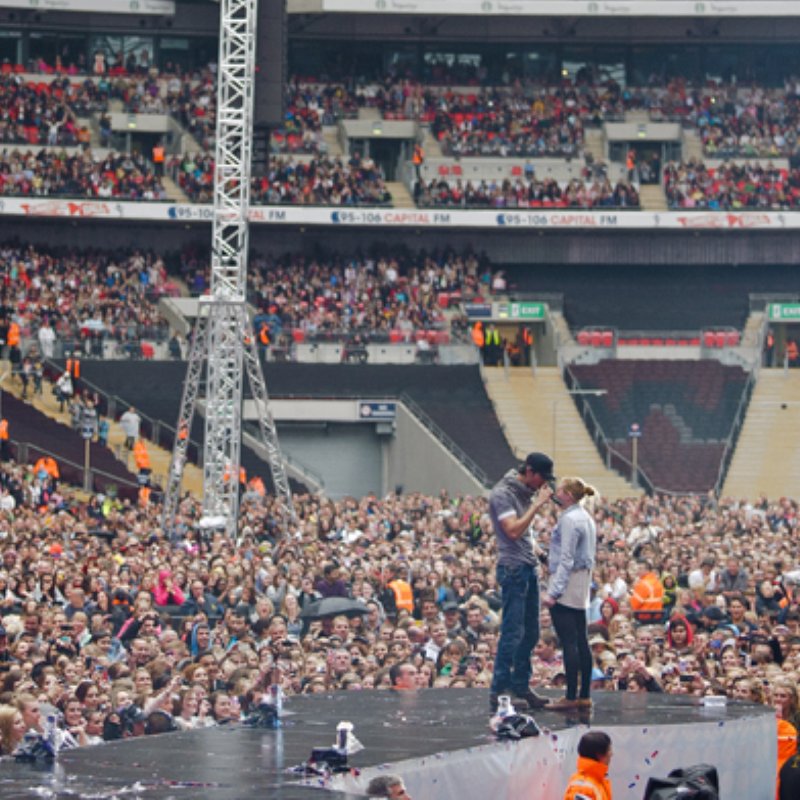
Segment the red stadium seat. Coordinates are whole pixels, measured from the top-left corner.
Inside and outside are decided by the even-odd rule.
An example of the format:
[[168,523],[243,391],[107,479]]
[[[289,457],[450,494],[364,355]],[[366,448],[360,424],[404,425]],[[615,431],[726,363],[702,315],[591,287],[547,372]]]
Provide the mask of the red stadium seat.
[[292,337],[294,342],[299,343],[303,343],[305,340],[305,331],[299,328],[292,329]]
[[721,348],[725,347],[726,343],[726,332],[722,331],[717,331],[714,335],[715,341],[715,345],[717,348]]
[[389,333],[389,338],[390,342],[395,344],[404,342],[404,335],[402,330],[396,329],[391,329]]
[[590,332],[585,330],[578,331],[577,338],[578,345],[585,346],[589,346],[591,343],[591,336]]
[[712,348],[716,346],[716,342],[715,335],[713,331],[705,331],[703,334],[703,344],[705,347]]
[[438,171],[439,175],[444,176],[448,176],[450,172],[449,168],[447,165],[443,164],[439,166]]
[[602,331],[598,330],[592,330],[590,336],[590,342],[592,347],[600,347],[602,344]]
[[148,360],[153,360],[155,352],[154,347],[151,343],[145,342],[141,342],[141,354],[143,359]]
[[463,172],[463,170],[460,164],[454,164],[451,171],[453,175],[460,176],[462,176]]
[[725,341],[727,347],[734,347],[740,345],[740,335],[738,331],[730,331],[726,333],[726,337]]
[[610,348],[613,346],[613,342],[614,336],[613,331],[609,330],[603,330],[602,333],[602,346],[605,348]]

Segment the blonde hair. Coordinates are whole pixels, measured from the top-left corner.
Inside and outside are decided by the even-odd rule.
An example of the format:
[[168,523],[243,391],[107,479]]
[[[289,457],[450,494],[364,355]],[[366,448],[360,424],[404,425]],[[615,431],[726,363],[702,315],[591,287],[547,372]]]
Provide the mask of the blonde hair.
[[12,754],[23,738],[18,736],[14,732],[14,719],[20,712],[15,706],[5,705],[0,705],[0,750],[4,756]]
[[580,503],[585,506],[589,504],[594,505],[599,498],[599,493],[594,487],[586,483],[581,479],[577,477],[568,477],[562,479],[560,483],[562,489],[572,496],[576,502]]

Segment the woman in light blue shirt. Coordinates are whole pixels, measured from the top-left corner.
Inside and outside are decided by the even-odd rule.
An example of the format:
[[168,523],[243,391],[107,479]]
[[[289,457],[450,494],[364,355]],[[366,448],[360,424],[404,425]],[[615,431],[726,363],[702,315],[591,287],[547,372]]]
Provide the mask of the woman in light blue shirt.
[[[563,508],[551,539],[548,562],[550,576],[547,592],[541,603],[549,608],[554,627],[562,646],[566,681],[566,697],[548,707],[555,710],[568,710],[591,707],[590,687],[593,662],[587,634],[587,610],[589,606],[591,581],[596,552],[596,528],[593,518],[583,505],[583,500],[596,494],[596,490],[578,478],[566,478],[561,480],[554,499]],[[577,687],[580,674],[580,693]]]

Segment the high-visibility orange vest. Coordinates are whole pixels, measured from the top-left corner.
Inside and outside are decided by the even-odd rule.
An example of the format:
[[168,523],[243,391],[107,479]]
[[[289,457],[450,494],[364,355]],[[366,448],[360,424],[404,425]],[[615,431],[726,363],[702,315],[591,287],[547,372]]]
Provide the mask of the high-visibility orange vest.
[[267,346],[270,344],[269,329],[267,325],[263,324],[260,329],[259,334],[259,338],[262,345]]
[[246,471],[244,467],[240,466],[239,475],[239,480],[241,485],[246,486],[247,482]]
[[44,456],[37,460],[34,466],[34,473],[37,474],[41,471],[45,472],[53,478],[57,480],[59,478],[60,474],[56,461],[51,456]]
[[153,155],[153,163],[163,163],[165,158],[165,151],[163,147],[159,146],[155,146],[152,151]]
[[178,435],[178,439],[181,441],[185,441],[188,437],[188,429],[184,424],[179,428]]
[[530,329],[526,328],[523,331],[523,340],[526,346],[531,346],[533,343],[533,335]]
[[140,507],[145,507],[149,504],[151,493],[150,487],[144,486],[139,488],[138,497],[138,502]]
[[791,339],[787,344],[786,349],[789,360],[797,360],[800,351],[796,342]]
[[133,450],[134,458],[137,468],[140,470],[150,469],[150,459],[144,442],[140,439],[138,439],[135,444]]
[[472,337],[474,344],[479,348],[483,348],[485,340],[482,322],[478,321],[473,325],[472,330]]
[[80,378],[80,359],[76,357],[74,358],[68,358],[66,362],[66,371],[76,380]]
[[419,145],[415,145],[412,157],[412,161],[414,165],[421,165],[424,160],[424,152],[423,148]]
[[411,587],[407,582],[401,579],[396,579],[389,583],[389,587],[394,591],[397,608],[413,613],[413,595]]
[[258,476],[256,476],[250,480],[248,485],[250,490],[262,497],[266,496],[266,491],[265,486],[263,480]]
[[12,322],[9,327],[7,335],[7,342],[9,346],[15,347],[19,345],[20,341],[20,330],[19,326],[16,322]]
[[661,612],[663,608],[664,589],[658,577],[655,573],[645,573],[636,583],[633,588],[630,600],[630,605],[633,610],[637,612]]
[[5,441],[9,440],[9,429],[8,422],[5,418],[0,421],[0,440]]

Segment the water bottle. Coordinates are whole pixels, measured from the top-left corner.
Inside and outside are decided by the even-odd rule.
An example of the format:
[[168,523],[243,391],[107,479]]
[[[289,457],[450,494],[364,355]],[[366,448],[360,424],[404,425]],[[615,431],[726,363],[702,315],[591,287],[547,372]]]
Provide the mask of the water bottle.
[[343,753],[347,754],[350,733],[353,731],[353,724],[348,721],[342,721],[337,725],[336,738],[336,749]]
[[278,718],[282,717],[283,695],[283,691],[281,685],[276,683],[272,683],[269,688],[269,700],[273,707]]
[[490,726],[494,732],[496,731],[502,723],[505,718],[513,715],[515,711],[509,695],[502,695],[498,697],[498,702],[497,711],[490,721]]
[[58,750],[57,741],[57,720],[55,714],[52,713],[47,715],[44,722],[42,739],[46,746],[49,748],[54,756]]

